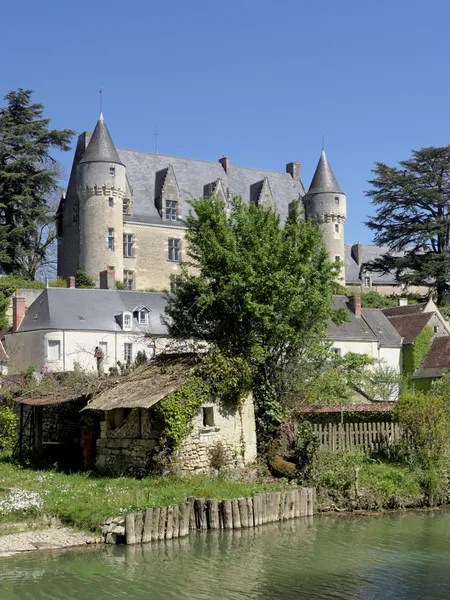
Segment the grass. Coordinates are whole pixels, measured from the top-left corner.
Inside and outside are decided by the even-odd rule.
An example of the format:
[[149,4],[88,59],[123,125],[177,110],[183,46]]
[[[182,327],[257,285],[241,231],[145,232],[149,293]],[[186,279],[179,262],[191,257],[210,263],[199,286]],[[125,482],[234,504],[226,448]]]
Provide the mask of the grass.
[[42,507],[0,514],[0,526],[16,521],[31,520],[37,515],[44,515],[60,519],[63,523],[83,530],[94,531],[98,528],[104,518],[141,510],[147,507],[159,506],[184,502],[188,496],[223,499],[247,496],[260,492],[275,491],[286,488],[286,483],[282,482],[273,483],[236,481],[201,475],[187,477],[165,476],[145,478],[141,480],[129,478],[103,478],[91,476],[87,474],[65,474],[53,471],[39,471],[12,464],[4,460],[0,460],[0,495],[0,500],[8,493],[4,488],[13,488],[38,493],[42,499]]

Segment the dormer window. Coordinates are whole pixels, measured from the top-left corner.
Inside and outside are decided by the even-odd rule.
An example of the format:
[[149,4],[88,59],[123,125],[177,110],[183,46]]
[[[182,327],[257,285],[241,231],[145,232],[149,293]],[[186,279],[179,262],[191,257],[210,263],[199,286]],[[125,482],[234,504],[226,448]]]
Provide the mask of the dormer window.
[[122,315],[122,327],[124,331],[131,331],[132,327],[132,313],[130,312],[123,312]]
[[149,314],[147,310],[142,310],[138,311],[138,323],[141,325],[147,325],[149,321]]
[[177,202],[172,200],[166,200],[165,215],[166,220],[172,221],[176,221],[177,219]]
[[111,176],[114,176],[115,174],[115,167],[113,166],[111,166],[109,171]]

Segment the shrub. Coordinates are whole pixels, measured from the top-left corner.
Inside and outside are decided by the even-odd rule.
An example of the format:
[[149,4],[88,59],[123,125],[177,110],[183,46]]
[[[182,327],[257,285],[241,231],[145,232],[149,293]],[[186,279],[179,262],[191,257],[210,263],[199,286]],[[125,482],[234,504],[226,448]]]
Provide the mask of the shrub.
[[219,440],[209,451],[209,456],[210,464],[211,468],[217,471],[218,473],[224,469],[229,463],[227,451],[223,443]]
[[136,355],[136,356],[134,363],[135,368],[136,367],[146,363],[148,359],[146,354],[145,351],[143,351],[139,350]]
[[77,288],[88,289],[93,288],[95,287],[95,283],[93,279],[87,275],[84,271],[80,270],[79,269],[76,273],[76,277],[75,284]]
[[0,406],[0,450],[12,450],[17,440],[18,430],[18,416],[7,406]]
[[120,281],[116,281],[116,289],[122,291],[128,290],[127,289],[127,287],[125,283]]
[[306,479],[309,477],[313,462],[319,449],[319,441],[317,435],[314,433],[313,426],[310,422],[305,421],[299,425],[294,455],[295,457],[295,462],[299,471],[300,478]]
[[355,488],[355,484],[357,471],[362,465],[365,459],[365,453],[358,451],[334,452],[321,448],[316,454],[311,464],[308,479],[308,483],[337,497],[350,497]]
[[54,288],[66,288],[67,286],[67,282],[64,278],[60,277],[57,277],[57,279],[53,281],[50,281],[48,282],[48,286]]

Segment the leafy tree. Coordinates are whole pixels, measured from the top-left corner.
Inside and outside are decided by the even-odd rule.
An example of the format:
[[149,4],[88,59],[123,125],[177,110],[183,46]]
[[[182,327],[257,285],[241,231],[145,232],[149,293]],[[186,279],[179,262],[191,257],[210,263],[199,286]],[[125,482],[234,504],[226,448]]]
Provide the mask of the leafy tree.
[[[254,369],[254,384],[260,425],[267,427],[269,423],[276,426],[283,418],[283,412],[280,408],[280,372],[304,350],[319,345],[324,338],[329,317],[332,313],[331,300],[333,284],[338,274],[338,267],[330,261],[323,246],[320,232],[314,224],[301,220],[298,205],[294,205],[285,224],[281,225],[279,216],[271,209],[245,203],[234,197],[228,217],[219,198],[192,200],[194,212],[187,217],[188,264],[182,265],[182,273],[177,282],[176,294],[169,296],[167,310],[170,334],[178,338],[203,340],[216,345],[225,356],[242,356]],[[188,271],[188,266],[195,266],[199,272]]]
[[0,109],[0,263],[7,273],[12,273],[34,279],[39,268],[45,265],[47,252],[51,246],[55,236],[53,221],[54,217],[48,203],[52,194],[56,192],[60,174],[58,164],[50,154],[52,149],[67,151],[74,131],[49,129],[50,118],[43,118],[44,107],[40,104],[33,103],[31,98],[33,91],[20,88],[16,91],[11,91],[4,97],[8,104]]
[[87,275],[84,271],[80,270],[76,271],[75,284],[76,288],[90,289],[95,287],[95,283],[93,279]]
[[11,275],[8,275],[0,278],[0,328],[4,328],[10,325],[6,316],[6,312],[10,304],[12,296],[17,288],[45,289],[45,286],[42,282],[29,280],[24,278]]
[[447,283],[450,278],[450,146],[439,148],[431,147],[413,151],[411,160],[400,161],[400,169],[378,162],[373,172],[375,177],[369,182],[373,188],[365,193],[371,199],[377,213],[365,223],[375,232],[374,241],[380,245],[389,245],[390,251],[386,255],[370,263],[369,268],[383,273],[394,270],[399,281],[409,284],[421,284],[425,281],[432,282],[437,292],[439,302],[447,287]]

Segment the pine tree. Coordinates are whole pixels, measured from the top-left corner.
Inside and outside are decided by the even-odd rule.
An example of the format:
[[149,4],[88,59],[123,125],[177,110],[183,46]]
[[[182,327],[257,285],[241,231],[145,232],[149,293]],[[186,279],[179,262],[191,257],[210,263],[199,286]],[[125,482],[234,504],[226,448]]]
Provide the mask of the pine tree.
[[373,172],[376,176],[369,182],[373,188],[366,193],[377,210],[376,215],[369,218],[366,224],[375,232],[374,241],[379,245],[387,245],[390,249],[389,253],[366,266],[371,269],[384,273],[394,270],[399,281],[409,284],[423,285],[425,281],[436,288],[439,301],[448,287],[450,279],[450,146],[438,148],[431,147],[413,151],[411,160],[400,161],[401,168],[391,167],[383,163],[377,163]]
[[31,98],[33,91],[20,88],[16,91],[10,91],[5,97],[7,106],[0,108],[0,263],[6,272],[34,279],[39,268],[46,264],[46,255],[55,237],[54,216],[49,205],[50,198],[57,190],[59,175],[58,163],[50,154],[52,149],[68,151],[74,131],[49,129],[50,118],[43,118],[44,107],[40,104],[33,103]]

